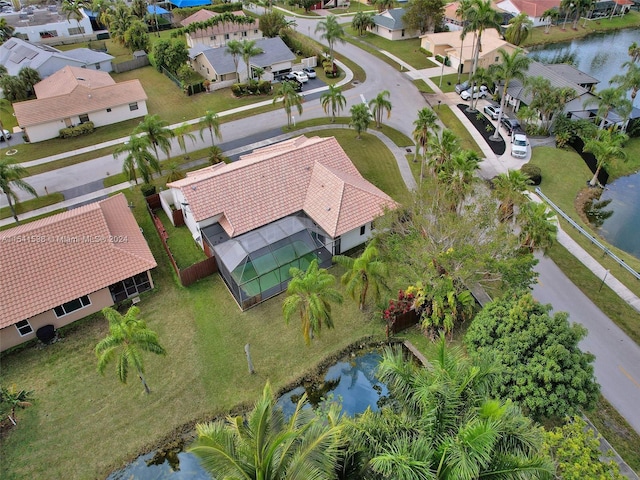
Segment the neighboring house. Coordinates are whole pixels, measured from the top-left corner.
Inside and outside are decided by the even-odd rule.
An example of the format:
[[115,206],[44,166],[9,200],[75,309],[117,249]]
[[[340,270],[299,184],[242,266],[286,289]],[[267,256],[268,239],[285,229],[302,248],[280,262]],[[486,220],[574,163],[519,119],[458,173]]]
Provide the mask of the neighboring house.
[[[435,55],[440,55],[449,58],[450,64],[453,68],[458,68],[461,73],[467,73],[471,71],[473,62],[473,35],[467,35],[463,42],[460,37],[460,31],[450,31],[452,32],[429,33],[421,36],[421,47],[431,52]],[[478,61],[478,67],[487,68],[493,64],[500,62],[500,56],[498,50],[501,48],[510,53],[519,48],[505,41],[494,29],[488,29],[483,32],[482,37],[482,50],[480,53]]]
[[172,16],[171,12],[157,5],[147,5],[147,12],[152,18],[154,15],[165,20],[171,24]]
[[464,25],[464,20],[456,13],[459,7],[460,3],[458,2],[452,2],[445,5],[443,19],[443,23],[448,26],[449,30],[452,31],[461,30]]
[[90,121],[97,127],[108,125],[144,116],[148,113],[146,104],[147,96],[141,84],[137,79],[116,83],[108,73],[68,66],[33,86],[37,99],[13,103],[17,122],[32,143],[58,137],[60,129]]
[[405,13],[405,8],[395,8],[386,10],[383,12],[373,16],[373,20],[375,24],[369,31],[384,38],[391,40],[399,40],[419,37],[420,32],[417,30],[406,30],[402,18]]
[[589,91],[593,91],[596,85],[601,82],[599,80],[572,66],[572,65],[560,63],[561,64],[549,64],[543,65],[548,69],[554,72],[564,79]]
[[559,8],[561,0],[507,0],[496,4],[497,7],[516,16],[521,13],[525,13],[533,23],[534,27],[547,25],[547,21],[543,16],[544,12],[553,8]]
[[108,54],[91,50],[87,48],[81,48],[65,51],[61,51],[50,46],[36,44],[16,38],[10,38],[0,46],[0,64],[6,67],[8,75],[16,76],[22,68],[29,67],[37,71],[43,79],[51,75],[66,66],[69,66],[112,72],[112,61],[114,57]]
[[209,0],[171,0],[168,2],[176,8],[184,8],[211,5],[212,2]]
[[[185,34],[188,47],[193,47],[197,44],[202,44],[214,48],[225,46],[231,40],[252,40],[259,39],[263,37],[262,33],[259,29],[259,20],[256,18],[254,22],[247,24],[237,24],[230,22],[226,22],[203,29],[196,30],[195,32]],[[187,27],[192,24],[204,22],[221,14],[203,9],[179,22],[183,27]],[[242,11],[231,12],[234,16],[247,17]]]
[[[190,65],[197,72],[212,82],[210,89],[217,89],[226,87],[236,82],[236,76],[235,67],[232,55],[226,52],[226,48],[213,48],[198,44],[193,48],[189,50]],[[264,38],[256,40],[255,46],[262,49],[263,53],[250,58],[250,64],[251,68],[258,67],[264,69],[263,79],[272,81],[291,71],[296,57],[279,36],[272,38]],[[238,64],[238,71],[240,75],[240,81],[247,81],[246,66],[244,62],[240,57]]]
[[19,12],[3,14],[2,17],[6,19],[7,23],[15,28],[14,36],[32,42],[41,42],[51,44],[62,43],[64,38],[75,37],[80,39],[87,35],[87,39],[93,37],[93,30],[90,19],[86,13],[81,10],[82,18],[78,23],[74,18],[67,19],[66,14],[59,12],[57,6],[53,5],[43,8],[25,7]]
[[219,164],[189,173],[185,179],[170,183],[160,196],[165,211],[182,210],[185,223],[195,240],[209,256],[215,256],[221,274],[240,306],[245,308],[284,290],[290,278],[289,269],[292,265],[305,270],[310,261],[317,258],[322,266],[330,265],[332,255],[341,253],[361,245],[372,236],[372,222],[384,213],[385,208],[395,208],[396,204],[390,197],[363,178],[335,139],[302,136],[273,145],[258,149],[230,164]]
[[2,299],[0,321],[0,352],[35,338],[37,330],[47,324],[59,328],[152,288],[153,284],[149,271],[157,264],[122,193],[113,197],[7,230],[0,232],[0,295]]

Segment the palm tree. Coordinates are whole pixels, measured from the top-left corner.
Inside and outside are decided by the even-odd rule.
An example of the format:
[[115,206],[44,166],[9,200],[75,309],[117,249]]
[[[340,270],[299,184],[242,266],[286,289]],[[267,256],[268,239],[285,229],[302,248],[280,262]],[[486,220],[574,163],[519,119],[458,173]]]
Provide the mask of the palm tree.
[[148,150],[151,145],[148,137],[142,136],[131,135],[128,141],[117,147],[114,152],[114,157],[117,158],[122,154],[126,154],[123,165],[123,172],[129,181],[134,180],[136,184],[138,183],[136,169],[137,168],[143,178],[144,183],[150,183],[152,174],[152,170],[161,174],[161,165],[157,158]]
[[389,99],[390,93],[387,89],[381,92],[373,99],[368,104],[375,119],[377,128],[381,128],[382,124],[382,118],[386,110],[387,118],[390,118],[392,107],[392,105]]
[[198,457],[207,471],[216,479],[277,479],[298,480],[333,478],[339,452],[340,427],[337,407],[330,408],[327,420],[320,419],[311,408],[307,408],[307,394],[301,396],[291,417],[286,419],[273,394],[268,381],[262,395],[251,412],[244,416],[228,417],[224,420],[196,425],[197,439],[189,451]]
[[426,298],[430,301],[430,309],[425,310],[421,319],[421,326],[426,329],[436,329],[447,335],[452,335],[454,327],[458,322],[462,322],[470,317],[473,312],[475,301],[470,291],[465,289],[461,290],[455,287],[453,279],[449,276],[440,277],[432,286]]
[[241,55],[246,65],[247,71],[247,82],[251,82],[250,62],[251,58],[260,54],[264,52],[262,48],[256,46],[256,40],[245,40],[241,42],[242,47],[242,51]]
[[322,94],[320,98],[321,105],[325,113],[328,114],[330,109],[331,115],[331,123],[335,123],[336,116],[346,105],[346,100],[340,88],[334,85],[329,85],[328,91]]
[[628,53],[631,58],[632,63],[633,62],[637,62],[640,58],[640,46],[637,42],[633,42],[629,47],[628,49]]
[[122,383],[126,383],[130,367],[135,369],[148,395],[151,391],[144,376],[144,365],[142,353],[148,352],[160,355],[166,355],[166,351],[159,343],[157,334],[146,326],[146,323],[138,318],[140,311],[135,305],[130,307],[124,316],[114,309],[109,307],[103,309],[102,313],[109,323],[109,334],[95,346],[95,352],[98,359],[97,371],[103,375],[106,367],[112,360],[116,359],[116,371],[119,379]]
[[109,29],[110,35],[122,45],[125,43],[125,35],[134,21],[135,17],[132,15],[131,10],[124,2],[117,2],[114,9],[111,9],[107,15],[107,24]]
[[176,138],[177,138],[178,144],[182,151],[186,159],[187,155],[186,140],[188,138],[195,143],[196,137],[191,131],[191,125],[185,122],[180,127],[176,128],[174,133]]
[[566,22],[567,24],[569,14],[573,11],[574,11],[575,7],[574,0],[561,0],[560,7],[561,10],[565,12],[565,18],[564,18],[562,30],[566,30]]
[[592,9],[595,2],[595,0],[574,0],[575,15],[572,28],[577,31],[577,27],[580,17],[585,13]]
[[[464,26],[469,12],[472,6],[472,0],[461,0],[458,2],[458,6],[455,13],[458,18],[462,19],[462,25]],[[459,57],[461,62],[458,68],[458,73],[457,82],[459,85],[463,66],[464,66],[463,57],[463,48],[464,40],[468,32],[463,28],[460,36],[461,40]]]
[[13,217],[17,224],[20,224],[14,204],[18,205],[18,198],[16,193],[12,189],[12,185],[36,197],[38,196],[34,188],[22,179],[24,177],[28,175],[27,169],[18,164],[10,163],[10,159],[0,159],[0,188],[7,199]]
[[240,78],[238,70],[239,59],[242,57],[243,47],[241,42],[237,40],[231,40],[226,44],[225,53],[226,53],[231,55],[235,66],[235,70],[237,77],[237,82],[240,82]]
[[502,173],[493,179],[494,192],[497,198],[500,202],[499,209],[499,218],[501,222],[505,222],[513,218],[514,214],[514,206],[522,204],[527,200],[523,193],[528,185],[532,183],[529,177],[521,171],[509,169],[507,173]]
[[284,109],[287,115],[287,126],[291,128],[292,113],[292,109],[294,106],[297,110],[299,115],[301,115],[303,110],[302,103],[303,98],[296,91],[292,83],[284,80],[276,90],[272,104],[274,104],[279,100],[281,100]]
[[13,33],[14,33],[15,29],[12,25],[8,24],[6,18],[2,17],[0,20],[0,44],[4,43],[7,40],[12,37]]
[[357,12],[353,18],[351,25],[353,29],[357,30],[361,37],[369,28],[373,28],[375,25],[372,14],[363,12]]
[[372,119],[372,115],[366,103],[359,103],[352,106],[350,110],[351,115],[351,119],[349,125],[355,129],[357,133],[357,139],[361,139],[361,133],[366,131],[368,128]]
[[33,68],[29,67],[22,67],[18,74],[19,78],[23,83],[28,92],[29,96],[34,95],[34,86],[41,81],[41,78],[39,72]]
[[166,183],[174,182],[185,178],[186,176],[184,172],[181,169],[180,165],[175,161],[168,164],[166,171],[167,172]]
[[620,87],[631,91],[631,101],[633,106],[633,104],[640,88],[640,65],[632,61],[626,61],[621,66],[626,68],[626,72],[624,74],[616,75],[610,80],[610,83],[618,84]]
[[158,115],[146,115],[134,130],[133,134],[142,134],[147,137],[154,150],[157,159],[159,160],[158,146],[170,159],[171,142],[170,139],[175,136],[174,132],[168,128],[168,123],[160,118]]
[[80,21],[84,18],[84,14],[83,9],[88,8],[86,9],[91,9],[91,3],[86,0],[62,0],[61,8],[62,12],[66,14],[67,22],[72,18],[76,20],[78,30],[82,35],[84,39],[84,30],[80,26]]
[[321,32],[320,39],[325,40],[329,46],[329,58],[332,63],[334,59],[333,50],[335,42],[343,43],[345,42],[344,37],[345,33],[343,27],[338,23],[337,18],[333,15],[328,15],[324,21],[319,21],[316,26],[315,33]]
[[17,424],[15,412],[17,408],[25,408],[32,405],[33,398],[33,391],[28,391],[23,389],[18,390],[15,384],[14,384],[9,387],[0,386],[0,405],[5,404],[9,407],[10,411],[8,417],[14,426]]
[[498,51],[501,61],[490,66],[490,71],[496,80],[500,80],[503,84],[501,99],[500,108],[495,131],[492,137],[495,140],[500,140],[499,129],[498,128],[503,117],[503,113],[506,107],[507,93],[509,84],[512,79],[517,79],[524,83],[525,79],[525,73],[531,61],[524,53],[521,49],[517,49],[510,53],[501,48]]
[[606,88],[597,92],[597,96],[590,96],[585,100],[583,105],[585,108],[592,105],[597,105],[597,115],[602,119],[598,128],[602,129],[605,127],[609,115],[612,110],[619,109],[625,109],[630,102],[626,97],[626,93],[621,86]]
[[518,222],[520,226],[520,234],[521,246],[527,249],[532,253],[536,250],[541,250],[545,252],[552,246],[556,236],[557,230],[557,226],[551,221],[555,214],[548,210],[544,203],[528,202],[522,206],[518,218]]
[[113,2],[110,0],[94,0],[91,5],[91,10],[96,13],[96,20],[98,24],[104,28],[108,26],[109,22],[108,18],[111,11],[113,7]]
[[[488,69],[479,66],[471,77],[472,85],[475,85],[471,88],[470,93],[475,91],[477,85],[486,85],[494,81],[493,80],[492,76]],[[473,112],[477,111],[477,104],[479,97],[475,95],[471,95],[469,108],[468,111]]]
[[224,154],[223,150],[218,146],[215,145],[211,147],[210,146],[208,158],[210,164],[213,165],[220,163],[228,163],[228,158]]
[[473,191],[473,184],[480,180],[474,175],[480,167],[481,158],[475,151],[467,150],[463,150],[454,154],[451,160],[446,167],[439,173],[438,178],[446,187],[447,193],[452,199],[452,210],[459,211],[466,199],[467,195]]
[[381,297],[382,291],[386,289],[385,279],[388,274],[387,266],[381,259],[377,248],[373,242],[370,242],[360,256],[356,258],[340,255],[334,256],[334,261],[347,269],[341,278],[341,283],[346,286],[346,291],[354,300],[357,298],[359,309],[364,310],[368,294],[371,293],[374,302],[378,302]]
[[218,115],[213,111],[207,110],[202,118],[200,123],[201,127],[199,133],[200,131],[200,137],[204,142],[203,134],[204,130],[208,128],[211,138],[211,142],[212,146],[215,146],[215,138],[222,141],[222,137],[220,131],[220,123]]
[[310,344],[311,338],[320,334],[323,325],[329,329],[333,328],[333,322],[331,308],[332,303],[342,304],[343,296],[331,286],[335,283],[335,277],[322,268],[319,268],[318,260],[314,259],[307,268],[306,272],[294,267],[290,269],[291,280],[287,288],[287,297],[284,302],[282,308],[287,325],[292,317],[297,314],[300,316],[303,337],[307,346]]
[[428,149],[429,139],[431,138],[431,134],[437,132],[440,128],[438,121],[438,117],[432,109],[425,107],[418,112],[418,117],[414,122],[415,128],[413,132],[413,138],[416,142],[416,149],[414,157],[414,161],[416,162],[419,148],[421,148],[423,157],[421,164],[420,177],[420,183],[424,177],[424,162],[425,164]]
[[511,19],[505,33],[505,38],[511,43],[517,46],[522,44],[528,37],[533,27],[533,22],[526,13],[523,12]]
[[452,158],[460,149],[459,140],[455,133],[448,129],[444,129],[439,137],[433,134],[429,149],[429,153],[431,157],[429,163],[432,168],[435,175],[437,176],[443,169],[447,168]]
[[545,28],[545,34],[549,34],[551,25],[559,19],[560,13],[557,8],[554,7],[543,12],[542,19],[546,21]]
[[604,130],[599,130],[595,137],[583,138],[584,144],[583,151],[592,153],[596,159],[597,163],[595,172],[589,183],[593,188],[598,182],[598,176],[602,168],[614,160],[626,160],[626,153],[623,147],[624,143],[628,140],[628,136],[618,131],[614,132],[608,129]]

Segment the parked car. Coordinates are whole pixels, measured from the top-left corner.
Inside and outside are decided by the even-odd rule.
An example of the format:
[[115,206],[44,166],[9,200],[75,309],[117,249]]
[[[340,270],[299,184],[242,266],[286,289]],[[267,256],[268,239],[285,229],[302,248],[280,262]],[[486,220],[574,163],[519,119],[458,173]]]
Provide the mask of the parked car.
[[496,120],[498,119],[501,110],[499,105],[497,105],[489,104],[484,107],[484,113],[488,115],[491,119]]
[[518,158],[526,158],[528,153],[528,147],[529,143],[527,138],[523,131],[514,131],[512,138],[512,149],[511,156]]
[[10,139],[12,138],[12,134],[8,130],[4,129],[3,131],[2,129],[2,136],[0,137],[0,141],[5,141],[6,139]]
[[464,82],[459,84],[456,84],[455,87],[455,92],[459,94],[460,94],[464,91],[468,90],[470,87],[471,86],[469,82],[467,81]]
[[505,116],[504,115],[501,121],[501,125],[506,131],[509,136],[511,135],[513,131],[517,131],[522,129],[519,123],[516,119],[512,119]]
[[[483,85],[478,88],[476,85],[474,88],[473,99],[481,98],[485,98],[489,93],[488,88]],[[460,95],[463,100],[467,100],[471,99],[471,89],[463,91]]]
[[284,81],[283,79],[283,83],[287,83],[291,84],[294,88],[295,91],[300,92],[302,89],[302,83],[300,82],[296,79],[295,78],[291,79],[286,78]]
[[302,71],[294,71],[290,73],[301,83],[306,83],[309,79],[309,78],[306,73],[305,73]]
[[307,75],[309,79],[314,79],[318,76],[317,75],[314,68],[310,67],[304,67],[303,70],[303,72]]

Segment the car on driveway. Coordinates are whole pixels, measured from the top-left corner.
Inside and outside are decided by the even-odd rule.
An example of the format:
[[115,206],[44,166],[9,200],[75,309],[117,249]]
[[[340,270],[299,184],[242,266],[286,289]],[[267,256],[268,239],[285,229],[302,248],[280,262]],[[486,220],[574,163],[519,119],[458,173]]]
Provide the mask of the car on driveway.
[[309,79],[315,79],[317,76],[315,69],[311,67],[304,67],[302,71],[307,75]]
[[283,83],[287,83],[291,84],[296,92],[300,92],[302,89],[302,83],[300,82],[295,78],[288,78],[286,76],[284,81],[283,79]]
[[464,82],[459,84],[456,84],[455,87],[455,92],[459,94],[460,94],[464,91],[468,90],[470,87],[471,86],[469,82],[467,81]]
[[12,134],[7,130],[5,129],[3,130],[2,131],[2,136],[0,136],[0,141],[4,141],[12,138]]
[[[488,88],[483,85],[478,88],[476,85],[474,88],[473,97],[474,99],[481,98],[485,98],[489,93]],[[462,92],[460,96],[463,100],[467,100],[471,99],[471,88]]]
[[490,117],[491,119],[496,120],[498,119],[500,112],[500,106],[498,105],[489,104],[484,107],[484,113]]
[[512,138],[512,150],[511,155],[516,158],[526,158],[528,153],[528,149],[529,143],[525,133],[521,131],[514,131]]
[[301,83],[306,83],[309,79],[309,78],[306,73],[305,73],[302,71],[294,71],[290,73]]
[[509,118],[505,116],[504,115],[501,121],[501,125],[506,131],[508,135],[511,135],[513,131],[516,131],[521,129],[521,127],[519,123],[516,119]]

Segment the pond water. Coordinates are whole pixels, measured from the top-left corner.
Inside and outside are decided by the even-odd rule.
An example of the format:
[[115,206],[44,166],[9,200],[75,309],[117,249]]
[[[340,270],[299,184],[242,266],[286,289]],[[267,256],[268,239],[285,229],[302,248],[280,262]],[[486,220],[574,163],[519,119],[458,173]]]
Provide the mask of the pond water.
[[636,174],[620,178],[608,185],[600,197],[600,202],[611,200],[604,210],[614,212],[610,217],[605,219],[598,231],[608,242],[640,259],[640,172]]
[[[343,412],[348,415],[354,415],[364,412],[368,406],[375,411],[388,395],[388,388],[376,378],[377,367],[381,358],[380,352],[372,351],[358,353],[329,367],[321,383],[299,387],[281,396],[278,402],[285,414],[290,415],[301,395],[306,391],[311,405],[317,406],[325,398],[331,397],[342,404]],[[190,453],[181,452],[163,457],[158,462],[154,461],[155,451],[139,457],[125,468],[111,474],[107,480],[159,480],[163,479],[178,480],[211,480],[212,478],[200,465],[198,459]]]

